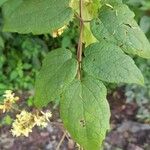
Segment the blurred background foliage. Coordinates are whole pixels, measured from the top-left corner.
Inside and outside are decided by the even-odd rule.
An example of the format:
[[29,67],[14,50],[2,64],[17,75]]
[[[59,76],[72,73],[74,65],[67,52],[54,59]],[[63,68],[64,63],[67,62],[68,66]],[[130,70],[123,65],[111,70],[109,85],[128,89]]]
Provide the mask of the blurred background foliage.
[[[75,52],[77,46],[78,34],[78,29],[77,22],[71,23],[67,30],[63,34],[63,35],[59,37],[54,39],[49,35],[42,35],[38,36],[30,35],[21,35],[17,34],[5,33],[1,32],[0,35],[0,96],[6,89],[10,89],[21,92],[28,91],[33,92],[34,86],[35,77],[41,67],[41,63],[46,54],[51,50],[58,47],[63,47],[68,48]],[[150,108],[147,107],[147,104],[150,103],[150,60],[147,60],[134,57],[135,61],[138,66],[141,70],[145,78],[145,87],[134,85],[121,85],[125,90],[125,94],[127,98],[127,103],[133,102],[133,101],[137,103],[140,109],[138,113],[137,118],[143,120],[150,120]],[[150,0],[124,0],[124,3],[128,4],[128,5],[135,13],[135,18],[145,34],[146,34],[150,41]],[[109,87],[110,91],[117,87],[114,85],[106,85]],[[1,30],[3,22],[2,16],[0,16],[0,30]],[[29,98],[28,105],[32,105],[32,98]],[[10,120],[7,117],[6,120]]]
[[[138,119],[143,120],[150,120],[150,109],[148,105],[149,103],[150,105],[150,60],[146,60],[141,58],[134,58],[137,65],[139,67],[143,74],[145,79],[145,87],[143,87],[136,85],[126,85],[125,88],[125,94],[127,98],[127,102],[131,102],[134,101],[138,104],[139,108],[137,116]],[[138,23],[143,31],[146,35],[150,42],[150,0],[124,0],[134,12],[135,14],[135,18]]]

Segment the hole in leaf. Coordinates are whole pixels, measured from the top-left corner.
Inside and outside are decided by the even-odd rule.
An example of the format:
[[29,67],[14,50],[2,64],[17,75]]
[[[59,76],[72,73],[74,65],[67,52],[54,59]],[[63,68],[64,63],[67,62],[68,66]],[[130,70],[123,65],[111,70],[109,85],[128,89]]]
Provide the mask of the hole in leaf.
[[131,28],[133,27],[129,24],[125,24],[125,23],[123,24]]
[[123,44],[122,44],[118,46],[121,48],[122,46],[123,48]]
[[100,25],[99,21],[96,21],[95,25],[96,23],[96,25]]
[[95,57],[92,61],[94,62],[95,61]]
[[80,121],[80,125],[83,127],[85,127],[85,120],[81,119]]

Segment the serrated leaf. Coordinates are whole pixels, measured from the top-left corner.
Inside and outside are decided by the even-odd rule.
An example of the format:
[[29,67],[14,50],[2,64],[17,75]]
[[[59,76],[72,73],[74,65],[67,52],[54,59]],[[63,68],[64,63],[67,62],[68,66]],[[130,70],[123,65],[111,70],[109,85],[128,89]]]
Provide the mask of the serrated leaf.
[[34,102],[37,107],[41,107],[45,106],[50,102],[56,99],[62,92],[65,87],[75,78],[77,71],[77,62],[76,60],[72,58],[72,54],[69,50],[63,49],[59,48],[61,49],[58,49],[54,50],[47,55],[43,63],[43,65],[38,76],[37,76],[35,88],[35,98]]
[[9,32],[28,33],[32,32],[32,33],[36,34],[40,34],[49,33],[60,28],[66,24],[72,19],[73,13],[72,9],[69,6],[70,0],[10,0],[3,5],[4,27],[3,30]]
[[60,105],[61,117],[64,123],[65,128],[68,130],[71,135],[76,141],[78,143],[86,150],[99,150],[105,137],[106,132],[109,128],[110,111],[108,103],[106,99],[106,89],[102,82],[98,80],[91,77],[87,77],[82,80],[83,81],[75,80],[66,88],[65,93],[64,91],[61,98]]
[[91,29],[95,37],[99,40],[106,40],[106,41],[114,43],[119,46],[127,53],[136,55],[140,56],[144,58],[150,58],[150,44],[148,40],[141,29],[139,27],[134,19],[134,14],[127,6],[127,5],[115,3],[114,5],[104,5],[101,9],[99,15],[99,17],[95,19],[91,22]]
[[132,59],[123,52],[120,48],[115,45],[111,43],[108,43],[104,41],[100,43],[98,43],[92,44],[86,48],[84,53],[85,55],[85,57],[83,61],[83,70],[94,77],[107,82],[117,83],[121,82],[126,83],[132,83],[143,84],[144,82],[144,80],[140,70],[137,67]]

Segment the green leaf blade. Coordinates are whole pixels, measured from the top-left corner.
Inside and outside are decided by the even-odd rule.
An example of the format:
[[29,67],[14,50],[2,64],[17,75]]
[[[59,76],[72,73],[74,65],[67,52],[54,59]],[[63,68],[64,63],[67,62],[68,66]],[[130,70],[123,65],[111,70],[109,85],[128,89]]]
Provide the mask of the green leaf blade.
[[70,0],[44,0],[13,0],[6,2],[3,7],[4,25],[4,26],[3,30],[7,32],[16,32],[26,34],[26,33],[41,34],[49,33],[60,28],[65,25],[71,20],[72,20],[73,15],[73,11],[72,10],[69,6]]
[[3,39],[0,35],[0,48],[2,48],[3,49],[5,45],[3,44],[5,44]]
[[143,85],[144,81],[141,71],[138,69],[134,62],[130,57],[123,53],[123,52],[120,48],[113,44],[104,41],[100,43],[96,43],[91,45],[85,49],[85,57],[83,61],[83,70],[94,77],[107,82],[116,83],[121,83],[119,82],[128,83],[134,83],[138,84]]
[[129,54],[137,55],[144,58],[150,58],[150,44],[148,40],[143,32],[138,25],[134,19],[134,14],[127,6],[127,5],[117,3],[111,6],[107,6],[105,4],[101,9],[99,15],[99,17],[95,19],[91,22],[91,29],[95,37],[100,41],[104,40],[115,44],[121,47],[123,51],[124,51]]
[[110,111],[108,103],[106,99],[106,89],[102,82],[99,81],[91,77],[87,77],[82,80],[83,81],[75,80],[73,81],[63,93],[61,99],[61,103],[60,107],[61,113],[61,117],[67,130],[68,130],[74,139],[86,150],[99,150],[105,137],[106,132],[109,128]]
[[110,5],[115,4],[120,4],[118,3],[122,4],[122,0],[101,0],[101,4],[103,5],[112,4]]
[[9,0],[0,0],[0,7],[7,1]]
[[45,106],[50,102],[56,100],[56,99],[62,92],[65,87],[75,78],[77,71],[78,66],[76,60],[72,58],[72,55],[70,51],[65,49],[56,49],[58,50],[54,50],[47,55],[43,63],[43,65],[36,80],[35,91],[35,96],[34,103],[37,107],[41,107]]

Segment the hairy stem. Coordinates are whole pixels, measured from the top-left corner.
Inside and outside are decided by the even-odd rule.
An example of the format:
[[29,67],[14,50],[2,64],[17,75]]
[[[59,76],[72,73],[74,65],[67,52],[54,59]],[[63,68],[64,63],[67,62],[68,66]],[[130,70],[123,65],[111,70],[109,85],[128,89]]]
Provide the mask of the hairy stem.
[[82,58],[83,44],[82,45],[83,37],[83,11],[82,13],[83,7],[83,0],[79,0],[79,6],[80,16],[78,17],[82,18],[80,20],[80,33],[78,45],[77,53],[78,67],[78,74],[77,74],[79,81],[81,78],[81,66]]

